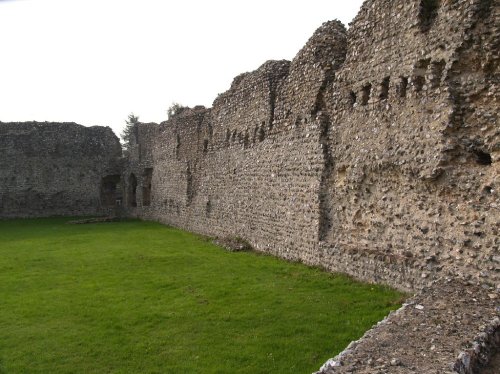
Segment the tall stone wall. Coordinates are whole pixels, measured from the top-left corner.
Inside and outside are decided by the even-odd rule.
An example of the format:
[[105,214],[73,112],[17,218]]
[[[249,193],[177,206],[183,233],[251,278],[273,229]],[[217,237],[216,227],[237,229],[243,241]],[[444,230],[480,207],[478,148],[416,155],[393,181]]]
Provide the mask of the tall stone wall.
[[[329,132],[329,143],[333,165],[329,180],[330,208],[323,211],[332,227],[325,235],[326,244],[334,250],[367,253],[388,263],[374,272],[377,280],[394,278],[393,273],[383,274],[388,267],[403,265],[402,274],[413,272],[407,280],[397,277],[410,286],[444,275],[454,275],[498,281],[498,198],[494,181],[498,176],[498,106],[498,2],[481,1],[367,1],[349,31],[349,48],[345,63],[333,84],[327,88],[327,108],[332,120]],[[369,280],[374,274],[370,271],[366,276]]]
[[439,1],[367,0],[348,31],[337,20],[322,25],[292,61],[269,61],[255,71],[237,76],[230,89],[215,100],[212,108],[186,108],[168,121],[155,127],[155,135],[137,145],[151,151],[142,161],[132,160],[137,173],[150,173],[138,190],[146,190],[151,181],[149,205],[133,207],[130,213],[214,236],[237,236],[248,240],[258,249],[287,258],[346,272],[363,279],[388,283],[404,289],[415,289],[444,274],[498,283],[498,197],[497,192],[499,137],[497,121],[498,91],[498,2],[493,0],[443,0]]
[[[251,242],[257,249],[276,254],[289,259],[306,261],[318,242],[319,218],[319,193],[325,157],[321,143],[325,138],[324,120],[313,115],[318,99],[319,90],[344,60],[347,42],[345,29],[339,22],[330,22],[318,30],[294,61],[268,61],[256,71],[236,77],[229,91],[219,96],[211,109],[200,107],[183,110],[168,121],[160,125],[152,145],[152,202],[150,206],[131,209],[133,214],[167,223],[212,236],[242,237]],[[138,169],[147,168],[141,164]]]
[[477,372],[498,349],[498,293],[500,289],[500,205],[498,197],[500,142],[498,119],[499,89],[500,0],[367,0],[348,30],[338,21],[325,22],[291,61],[268,61],[255,71],[237,76],[228,91],[218,96],[211,107],[181,108],[164,124],[137,124],[124,161],[118,141],[109,128],[86,128],[73,124],[0,124],[0,218],[18,216],[104,214],[121,205],[130,216],[156,220],[202,234],[247,239],[256,249],[282,257],[346,273],[367,281],[387,283],[401,289],[421,292],[385,321],[324,366],[319,373],[428,372]]
[[147,210],[151,204],[152,200],[152,183],[153,161],[152,157],[153,145],[158,133],[158,125],[154,123],[139,123],[135,126],[127,151],[127,160],[121,172],[124,183],[123,189],[124,199],[123,204],[130,215],[136,215],[136,211],[142,212]]
[[[316,195],[322,164],[322,153],[318,143],[320,132],[317,124],[313,122],[297,126],[295,121],[277,123],[273,118],[278,93],[285,82],[290,66],[288,62],[267,62],[257,71],[236,78],[230,90],[217,99],[212,109],[199,107],[185,110],[168,122],[161,125],[153,151],[152,206],[142,212],[145,216],[194,231],[215,236],[239,236],[248,239],[256,248],[296,259],[302,256],[302,248],[312,248],[317,241],[318,212]],[[305,170],[296,165],[308,165]]]
[[0,123],[0,218],[64,215],[72,216],[102,214],[115,207],[116,199],[120,199],[121,147],[117,138],[110,128],[98,127],[86,127],[72,123]]
[[348,31],[338,20],[324,23],[292,61],[268,61],[255,71],[237,76],[228,91],[218,96],[211,107],[181,108],[164,124],[138,124],[135,129],[126,162],[120,163],[121,149],[117,139],[108,128],[86,128],[73,124],[0,124],[0,217],[19,216],[104,213],[122,204],[129,215],[153,219],[212,236],[242,237],[256,248],[286,258],[345,272],[369,281],[382,281],[410,291],[444,275],[495,283],[499,281],[498,229],[499,211],[497,187],[500,149],[498,124],[499,74],[499,0],[367,0]]

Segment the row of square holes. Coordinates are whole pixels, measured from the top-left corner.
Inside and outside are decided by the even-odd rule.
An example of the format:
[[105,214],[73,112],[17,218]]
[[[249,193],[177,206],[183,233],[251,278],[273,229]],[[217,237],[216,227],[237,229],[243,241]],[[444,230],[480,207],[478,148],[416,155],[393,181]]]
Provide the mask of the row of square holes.
[[[425,74],[430,64],[430,71],[429,80],[432,88],[437,88],[440,84],[442,75],[445,67],[445,61],[443,60],[436,61],[431,63],[430,59],[424,59],[415,64],[414,74],[411,82],[416,92],[421,92],[426,82],[426,78]],[[372,91],[372,84],[368,83],[362,87],[361,92],[360,105],[368,105]],[[380,101],[389,99],[390,77],[385,77],[381,84],[379,99]],[[402,98],[406,97],[409,81],[409,77],[401,77],[397,88],[397,96]],[[357,102],[357,92],[351,91],[349,95],[351,107]]]

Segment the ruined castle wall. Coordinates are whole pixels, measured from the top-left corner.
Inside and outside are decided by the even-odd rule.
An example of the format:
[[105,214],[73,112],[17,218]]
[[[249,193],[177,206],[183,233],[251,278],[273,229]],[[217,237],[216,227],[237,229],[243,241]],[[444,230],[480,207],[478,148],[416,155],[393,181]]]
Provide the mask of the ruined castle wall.
[[148,210],[151,205],[152,199],[152,181],[154,169],[153,160],[153,144],[156,140],[159,128],[157,124],[153,123],[138,123],[135,127],[126,151],[126,162],[120,174],[123,182],[123,199],[122,206],[127,210],[129,215],[135,216],[137,208],[141,210]]
[[328,22],[318,29],[292,62],[281,61],[267,62],[256,71],[236,77],[230,89],[216,99],[212,109],[200,107],[186,109],[161,125],[151,145],[153,163],[151,207],[135,210],[135,214],[213,236],[238,236],[248,240],[258,249],[347,273],[366,280],[384,282],[409,290],[423,285],[443,274],[494,280],[498,278],[498,211],[496,189],[498,146],[497,105],[498,89],[498,6],[490,0],[459,1],[417,0],[408,1],[368,0],[348,31],[337,21]]
[[471,25],[470,32],[454,56],[455,58],[449,72],[450,97],[454,104],[449,126],[446,132],[449,142],[448,156],[445,167],[453,184],[447,190],[449,198],[449,217],[455,220],[455,232],[447,238],[453,249],[451,256],[460,258],[466,267],[474,269],[475,275],[485,280],[492,279],[498,282],[498,275],[500,268],[500,241],[499,236],[500,208],[498,195],[500,168],[500,132],[498,117],[500,86],[499,52],[500,48],[500,3],[496,1],[483,1],[478,11],[478,19]]
[[498,185],[500,146],[498,121],[499,81],[500,5],[498,0],[367,0],[348,31],[337,20],[323,24],[292,61],[269,61],[255,71],[237,76],[228,91],[217,98],[212,108],[182,108],[163,124],[137,124],[125,165],[118,165],[119,145],[109,129],[87,128],[65,124],[0,124],[0,217],[63,214],[92,214],[103,211],[103,205],[122,201],[128,215],[156,220],[205,235],[246,239],[258,250],[338,271],[369,281],[386,283],[407,291],[422,288],[422,292],[324,368],[320,373],[447,371],[469,372],[488,359],[498,342],[498,316],[499,262],[499,215]]
[[31,123],[0,123],[0,218],[64,215],[81,215],[100,214],[106,211],[101,201],[103,193],[102,178],[108,175],[120,175],[119,159],[121,155],[121,146],[110,128],[98,127],[85,127],[72,123]]
[[319,127],[313,122],[299,126],[293,121],[289,124],[277,124],[272,117],[277,100],[276,96],[288,73],[289,61],[267,62],[258,71],[237,77],[230,90],[216,100],[212,109],[197,108],[186,110],[161,126],[160,133],[153,152],[155,168],[153,179],[153,194],[155,203],[147,216],[171,224],[213,236],[238,236],[249,240],[256,248],[298,260],[305,252],[305,248],[312,248],[317,241],[317,194],[322,163],[322,152],[318,145]]
[[[488,19],[485,14],[492,3],[487,1],[438,1],[432,20],[422,25],[420,1],[390,1],[367,1],[349,31],[349,47],[345,65],[338,73],[336,81],[328,88],[327,107],[333,121],[329,130],[329,145],[334,165],[329,176],[330,208],[322,212],[331,227],[324,236],[328,246],[339,255],[363,252],[374,261],[378,259],[388,264],[379,268],[395,266],[414,273],[404,280],[400,272],[374,274],[380,282],[394,277],[411,288],[435,276],[450,274],[495,279],[495,263],[492,255],[498,252],[497,230],[498,210],[491,206],[495,198],[483,190],[491,191],[493,175],[499,175],[494,165],[487,165],[478,158],[485,146],[479,143],[476,148],[457,146],[457,138],[453,134],[457,121],[463,123],[461,107],[470,105],[453,91],[479,90],[478,83],[484,80],[464,72],[460,74],[470,87],[457,83],[452,77],[457,61],[462,61],[480,74],[481,68],[467,62],[459,54],[467,40],[477,32],[477,37],[492,50],[493,37],[498,39],[498,31],[484,40],[486,29],[493,30],[493,17]],[[490,149],[499,142],[494,110],[490,106],[481,116],[489,119]],[[474,138],[481,134],[480,125],[477,120],[473,127],[466,125]],[[484,85],[484,94],[493,97],[492,87]],[[478,51],[475,56],[488,55]],[[374,275],[369,270],[366,279]],[[458,164],[453,159],[464,160]]]

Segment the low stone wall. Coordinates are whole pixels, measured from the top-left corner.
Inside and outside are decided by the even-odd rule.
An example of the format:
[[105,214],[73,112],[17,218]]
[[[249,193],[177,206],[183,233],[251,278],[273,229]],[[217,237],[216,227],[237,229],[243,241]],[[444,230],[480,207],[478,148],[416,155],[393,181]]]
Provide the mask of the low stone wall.
[[460,373],[467,374],[480,373],[499,349],[498,340],[500,329],[500,310],[494,300],[498,300],[498,292],[450,279],[445,279],[434,283],[429,287],[425,288],[405,303],[402,308],[392,313],[366,333],[360,340],[352,343],[340,354],[326,363],[316,374],[358,373],[360,374],[389,373]]

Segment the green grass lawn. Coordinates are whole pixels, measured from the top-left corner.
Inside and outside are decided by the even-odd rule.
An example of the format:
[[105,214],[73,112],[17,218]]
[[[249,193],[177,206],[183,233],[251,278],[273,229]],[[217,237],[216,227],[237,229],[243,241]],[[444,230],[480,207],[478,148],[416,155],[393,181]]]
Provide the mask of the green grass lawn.
[[310,373],[398,306],[403,295],[389,288],[357,283],[347,277],[253,253],[230,253],[195,235],[155,223],[135,221],[67,226],[65,218],[49,219],[0,221],[0,373]]

